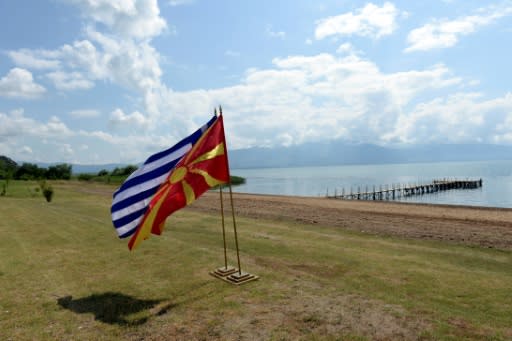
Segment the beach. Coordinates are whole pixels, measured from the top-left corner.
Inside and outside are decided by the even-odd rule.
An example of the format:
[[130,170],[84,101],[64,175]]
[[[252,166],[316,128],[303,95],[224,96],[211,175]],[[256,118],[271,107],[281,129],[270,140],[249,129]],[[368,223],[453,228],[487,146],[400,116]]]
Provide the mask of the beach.
[[[330,199],[318,197],[307,197],[264,195],[233,193],[236,216],[283,221],[289,221],[306,224],[334,227],[351,231],[383,236],[390,236],[414,239],[436,240],[467,245],[508,250],[512,249],[512,209],[479,207],[400,203],[385,201],[359,201]],[[210,191],[191,205],[188,209],[207,212],[220,211],[219,193]],[[229,193],[224,194],[224,208],[230,210]]]

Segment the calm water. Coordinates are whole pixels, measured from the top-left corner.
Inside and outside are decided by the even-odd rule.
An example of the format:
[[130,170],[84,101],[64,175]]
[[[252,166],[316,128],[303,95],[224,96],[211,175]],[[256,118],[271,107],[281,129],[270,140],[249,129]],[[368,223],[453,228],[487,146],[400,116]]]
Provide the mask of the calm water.
[[484,179],[482,188],[470,190],[453,190],[403,198],[401,201],[446,204],[467,205],[512,208],[512,161],[488,161],[484,162],[423,163],[405,164],[365,165],[321,167],[251,169],[233,169],[232,174],[246,177],[247,184],[235,187],[235,192],[305,196],[325,196],[328,191],[331,195],[336,190],[339,194],[343,188],[349,192],[351,187],[355,192],[359,187],[364,191],[367,185],[370,190],[374,186],[397,184],[430,183],[433,179],[448,178],[467,179]]

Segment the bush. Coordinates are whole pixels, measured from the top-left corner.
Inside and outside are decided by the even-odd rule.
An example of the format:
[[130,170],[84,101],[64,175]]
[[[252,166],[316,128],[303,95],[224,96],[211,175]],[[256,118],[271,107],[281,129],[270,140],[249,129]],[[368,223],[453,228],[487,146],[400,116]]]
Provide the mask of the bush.
[[51,185],[47,184],[45,180],[44,180],[40,182],[40,186],[42,193],[45,198],[47,202],[51,202],[53,197],[54,191]]
[[[230,181],[232,186],[235,186],[245,184],[246,180],[245,178],[238,176],[230,176]],[[228,187],[228,184],[224,184],[223,183],[222,188],[224,188]],[[219,186],[215,186],[211,189],[218,189]]]
[[238,176],[230,176],[231,183],[233,186],[245,184],[246,180],[245,178]]
[[111,173],[111,176],[128,176],[136,170],[137,170],[138,167],[134,165],[128,165],[128,166],[121,168],[116,167]]
[[86,173],[82,173],[78,175],[78,180],[85,181],[89,181],[93,179],[94,175]]
[[52,200],[53,194],[54,192],[52,187],[50,185],[43,190],[43,194],[47,201],[47,202],[51,202]]

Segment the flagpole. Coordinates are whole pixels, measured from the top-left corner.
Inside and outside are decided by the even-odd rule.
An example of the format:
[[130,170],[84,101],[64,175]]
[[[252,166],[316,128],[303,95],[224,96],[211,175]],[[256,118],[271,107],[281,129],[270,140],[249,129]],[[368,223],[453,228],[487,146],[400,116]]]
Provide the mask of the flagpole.
[[[227,259],[227,248],[225,228],[225,218],[224,211],[223,196],[223,192],[222,185],[219,185],[219,189],[221,209],[222,229],[223,240],[224,256],[224,267],[219,267],[214,271],[209,273],[212,275],[219,278],[223,278],[236,272],[236,268],[232,266],[228,266]],[[217,109],[214,109],[214,116],[218,117],[217,113]],[[228,180],[229,178],[229,170],[228,172]]]
[[[241,277],[241,273],[242,274],[240,258],[239,252],[239,248],[237,230],[235,214],[234,207],[232,191],[231,177],[230,173],[229,160],[227,151],[227,147],[225,138],[225,134],[223,131],[224,143],[224,147],[226,151],[226,159],[228,174],[228,183],[230,199],[231,209],[232,213],[233,225],[234,229],[235,243],[237,258],[238,272]],[[219,106],[219,117],[222,117],[222,108],[223,107]]]
[[[232,215],[236,250],[237,258],[238,272],[233,268],[224,270],[218,269],[214,272],[210,274],[233,284],[238,285],[246,283],[250,281],[257,280],[259,277],[246,272],[242,272],[241,267],[238,237],[235,213],[233,195],[230,171],[229,165],[228,152],[224,129],[222,110],[221,106],[219,106],[219,114],[218,119],[221,119],[222,135],[225,153],[225,157],[228,175],[228,179],[227,183],[229,187],[229,192]],[[223,227],[223,232],[224,234],[224,220],[222,196],[222,187],[220,191],[221,199],[221,204]],[[224,250],[225,254],[225,260],[227,263],[225,237],[223,234],[225,248]]]
[[[258,279],[259,277],[246,272],[242,272],[241,267],[238,237],[236,221],[234,205],[232,186],[231,179],[229,163],[228,150],[225,135],[224,129],[224,125],[222,125],[223,135],[222,133],[226,156],[226,160],[228,173],[228,181],[230,200],[232,214],[235,242],[237,258],[238,266],[238,274],[232,274],[227,277],[227,280],[235,284],[242,284],[254,280]],[[223,119],[222,107],[219,105],[219,118]]]
[[[221,208],[222,228],[223,237],[224,257],[224,261],[225,265],[224,270],[226,271],[228,270],[227,259],[227,247],[226,243],[225,226],[224,208],[223,201],[223,194],[222,185],[219,185],[220,200]],[[215,116],[217,116],[217,111],[215,107],[214,112]],[[229,169],[228,171],[228,180],[229,178]]]
[[223,239],[224,251],[224,255],[225,269],[227,270],[228,267],[227,262],[227,248],[226,244],[225,225],[224,211],[223,198],[223,194],[222,185],[219,186],[220,200],[221,206],[222,226]]
[[232,190],[231,180],[228,181],[230,198],[232,213],[233,224],[234,230],[235,242],[237,258],[239,273],[240,277],[242,274],[241,265],[239,252],[239,248],[237,230],[235,215],[234,208]]

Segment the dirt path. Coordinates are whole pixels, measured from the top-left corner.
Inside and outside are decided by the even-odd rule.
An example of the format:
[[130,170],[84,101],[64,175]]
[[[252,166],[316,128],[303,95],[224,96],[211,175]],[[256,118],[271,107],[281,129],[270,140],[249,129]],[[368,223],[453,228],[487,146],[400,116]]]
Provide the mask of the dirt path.
[[[398,236],[406,238],[440,240],[471,245],[477,245],[491,248],[512,249],[512,209],[505,209],[453,206],[381,202],[347,201],[322,198],[315,198],[257,195],[234,193],[235,210],[239,216],[255,218],[282,220],[336,227],[373,234]],[[188,209],[212,212],[219,210],[219,193],[209,192],[199,199]]]

